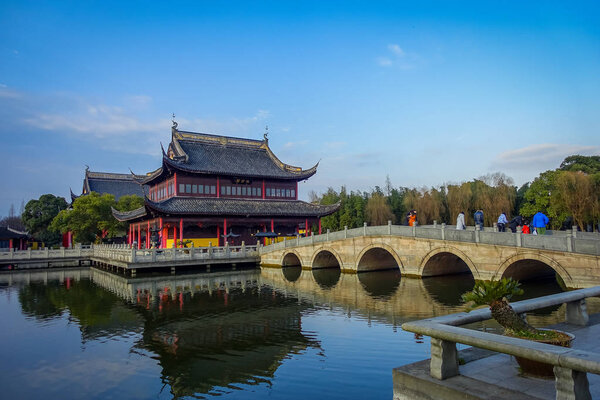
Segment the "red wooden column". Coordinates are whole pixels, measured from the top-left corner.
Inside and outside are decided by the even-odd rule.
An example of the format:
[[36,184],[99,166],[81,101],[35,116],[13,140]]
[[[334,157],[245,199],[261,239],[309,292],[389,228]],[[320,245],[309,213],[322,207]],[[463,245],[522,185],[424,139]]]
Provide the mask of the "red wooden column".
[[132,241],[131,234],[131,224],[129,224],[128,235],[128,245],[131,245],[131,239]]
[[221,227],[217,226],[217,246],[220,246],[220,228]]
[[163,248],[164,246],[163,241],[164,237],[163,226],[163,221],[161,217],[159,220],[159,225],[160,239],[159,248]]
[[217,177],[217,198],[220,198],[220,179],[221,178]]
[[223,234],[224,236],[224,243],[225,245],[228,241],[227,234],[227,220],[225,217],[224,222]]
[[266,198],[265,195],[266,197],[265,192],[265,181],[263,178],[262,183],[262,199],[265,199]]
[[141,249],[141,224],[138,224],[138,249]]
[[295,187],[296,185],[295,196],[295,200],[298,200],[298,183],[296,180]]
[[322,233],[322,230],[321,219],[320,217],[318,223],[319,235],[323,234]]
[[271,219],[271,232],[274,232],[274,219]]
[[306,218],[305,223],[305,237],[308,237],[309,234],[308,231],[309,233],[308,228],[308,221]]
[[12,249],[13,247],[13,239],[9,239],[9,249]]
[[174,224],[173,228],[173,232],[174,246],[175,248],[179,247],[177,245],[177,240],[176,227]]
[[174,189],[173,193],[176,197],[178,194],[177,177],[177,176],[176,172],[175,174],[174,172]]
[[179,234],[179,238],[180,242],[183,242],[183,220],[184,219],[180,218],[180,223]]
[[146,248],[149,249],[150,249],[151,245],[150,244],[150,222],[148,219],[147,226],[146,244]]

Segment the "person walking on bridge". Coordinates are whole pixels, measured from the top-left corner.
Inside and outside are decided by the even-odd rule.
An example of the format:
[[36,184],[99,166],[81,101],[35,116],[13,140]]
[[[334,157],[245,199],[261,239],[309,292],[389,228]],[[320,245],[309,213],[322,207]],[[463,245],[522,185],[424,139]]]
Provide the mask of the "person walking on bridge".
[[461,211],[458,215],[456,223],[456,229],[459,230],[465,230],[466,228],[464,216],[464,212]]
[[504,212],[502,212],[499,217],[497,221],[498,231],[501,232],[505,232],[506,226],[506,225],[508,222],[508,221]]
[[548,224],[549,220],[547,216],[540,211],[538,211],[533,217],[532,224],[538,235],[545,235],[546,231],[546,225]]
[[483,230],[484,228],[484,215],[482,210],[480,209],[478,209],[474,214],[475,225],[478,226],[479,226],[480,230]]

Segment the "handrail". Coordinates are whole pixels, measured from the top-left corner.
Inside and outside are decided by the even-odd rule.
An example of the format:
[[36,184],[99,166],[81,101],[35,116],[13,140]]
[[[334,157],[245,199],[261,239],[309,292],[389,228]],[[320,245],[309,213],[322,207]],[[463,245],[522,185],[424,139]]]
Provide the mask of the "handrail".
[[[573,373],[556,373],[556,389],[566,395],[572,394],[571,391],[589,390],[583,382],[587,383],[587,378],[569,385],[563,381],[568,375],[589,373],[600,374],[600,353],[579,350],[535,342],[529,340],[504,336],[492,333],[478,331],[459,327],[463,325],[487,320],[492,317],[489,309],[481,309],[468,313],[460,313],[403,323],[402,328],[407,331],[432,337],[430,374],[436,379],[445,379],[459,374],[456,343],[459,343],[550,364],[556,368],[574,371]],[[567,323],[585,326],[589,321],[585,298],[600,296],[600,286],[593,287],[516,302],[511,304],[516,313],[520,314],[555,305],[567,303],[566,318]]]
[[526,248],[568,252],[593,255],[600,255],[600,234],[583,233],[574,231],[556,232],[551,235],[536,235],[507,232],[498,232],[490,227],[483,230],[476,228],[464,230],[456,230],[452,225],[448,226],[444,224],[429,226],[407,226],[387,224],[389,225],[371,226],[365,225],[359,228],[348,229],[332,232],[328,231],[322,234],[288,239],[261,247],[261,254],[292,247],[302,246],[366,236],[396,236],[438,240],[453,242],[462,242]]

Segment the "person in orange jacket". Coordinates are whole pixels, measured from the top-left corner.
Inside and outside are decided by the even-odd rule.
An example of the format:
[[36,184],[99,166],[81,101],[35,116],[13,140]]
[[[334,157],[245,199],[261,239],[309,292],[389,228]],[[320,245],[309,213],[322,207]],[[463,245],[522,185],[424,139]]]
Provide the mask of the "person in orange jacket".
[[418,223],[417,217],[417,213],[416,210],[412,210],[410,215],[408,219],[408,222],[409,226],[415,226],[415,223]]

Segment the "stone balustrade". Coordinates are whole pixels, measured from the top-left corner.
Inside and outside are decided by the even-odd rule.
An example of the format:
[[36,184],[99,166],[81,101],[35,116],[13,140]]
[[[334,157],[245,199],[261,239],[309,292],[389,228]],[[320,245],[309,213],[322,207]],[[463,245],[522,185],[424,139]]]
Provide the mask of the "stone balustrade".
[[304,237],[299,237],[268,245],[261,248],[261,254],[292,247],[296,247],[366,236],[397,236],[439,240],[451,242],[460,242],[484,244],[502,246],[510,246],[534,249],[559,251],[593,255],[600,255],[600,234],[579,232],[575,230],[569,231],[547,231],[547,235],[539,235],[505,232],[498,232],[491,228],[480,230],[474,227],[464,230],[457,230],[454,225],[437,224],[426,226],[406,226],[392,225],[390,220],[387,225],[379,226],[369,226],[365,223],[363,227],[338,231]]
[[[459,313],[423,320],[404,323],[401,327],[407,331],[431,337],[431,350],[430,373],[433,378],[443,380],[459,375],[459,361],[456,343],[467,345],[549,364],[554,366],[556,394],[556,399],[591,399],[586,373],[600,374],[600,353],[592,352],[558,346],[459,327],[464,325],[491,319],[490,309],[480,309],[469,313]],[[527,312],[557,305],[566,304],[565,320],[569,324],[585,326],[589,323],[585,298],[600,296],[600,285],[590,288],[573,291],[517,302],[511,304],[515,312],[525,317]]]

